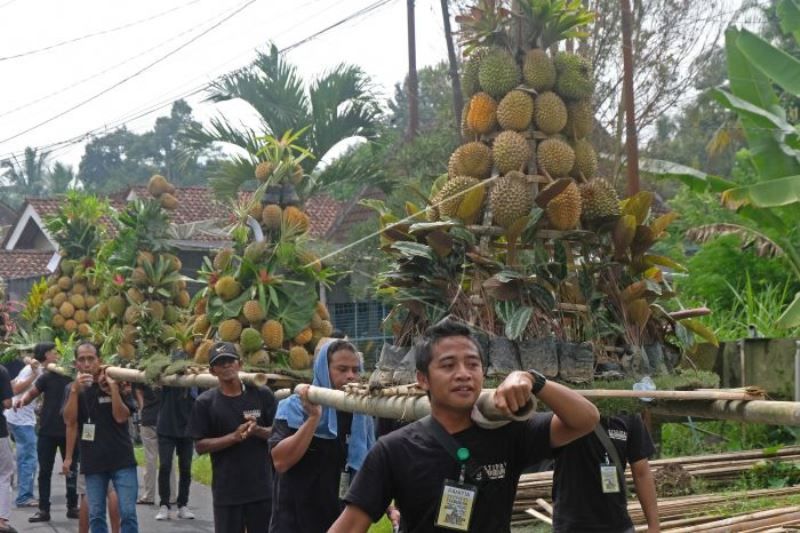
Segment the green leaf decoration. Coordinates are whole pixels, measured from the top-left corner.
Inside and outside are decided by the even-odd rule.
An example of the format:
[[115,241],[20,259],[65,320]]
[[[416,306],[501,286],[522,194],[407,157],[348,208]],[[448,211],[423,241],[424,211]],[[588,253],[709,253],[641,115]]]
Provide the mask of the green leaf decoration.
[[506,337],[512,340],[519,340],[526,329],[533,313],[533,308],[526,306],[520,306],[505,324],[504,332]]

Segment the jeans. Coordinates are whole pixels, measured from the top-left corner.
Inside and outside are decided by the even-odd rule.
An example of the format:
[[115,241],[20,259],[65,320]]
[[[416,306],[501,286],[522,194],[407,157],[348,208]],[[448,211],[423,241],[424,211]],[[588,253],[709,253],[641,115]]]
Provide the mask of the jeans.
[[33,491],[34,479],[37,468],[37,438],[35,430],[35,426],[25,426],[8,423],[8,429],[16,444],[17,475],[18,479],[18,494],[15,502],[17,506],[23,505],[29,501],[35,499]]
[[[66,453],[66,437],[59,437],[39,434],[38,438],[37,447],[39,466],[38,484],[39,488],[39,510],[50,511],[51,478],[54,464],[55,454],[60,450],[62,461]],[[71,469],[71,475],[66,477],[66,486],[67,508],[78,508],[77,489],[77,461],[73,461]]]
[[171,497],[170,488],[170,478],[173,473],[173,456],[177,451],[179,468],[179,488],[177,498],[177,508],[184,507],[188,504],[189,490],[191,482],[191,467],[194,443],[192,439],[187,437],[182,438],[159,435],[158,439],[159,461],[158,478],[160,505],[169,507]]
[[14,460],[9,438],[3,436],[0,440],[0,519],[10,520],[11,495],[11,480],[14,470]]
[[108,525],[106,519],[106,503],[109,481],[112,482],[118,497],[121,522],[121,533],[138,533],[138,524],[136,512],[136,503],[138,488],[138,484],[136,466],[112,471],[86,475],[86,491],[89,509],[89,523],[91,533],[108,533]]

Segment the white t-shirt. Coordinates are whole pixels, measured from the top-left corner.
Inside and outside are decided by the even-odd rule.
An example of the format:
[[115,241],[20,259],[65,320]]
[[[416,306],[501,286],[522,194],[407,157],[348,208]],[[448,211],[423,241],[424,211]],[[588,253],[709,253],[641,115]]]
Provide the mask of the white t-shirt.
[[[35,426],[36,422],[35,405],[33,402],[26,406],[18,409],[15,412],[13,408],[4,410],[5,417],[8,423],[20,426]],[[34,372],[30,365],[26,365],[12,383],[17,383],[28,379]],[[15,402],[19,399],[33,386],[35,379],[27,389],[14,396],[12,402]],[[41,374],[41,368],[36,371],[37,376]]]

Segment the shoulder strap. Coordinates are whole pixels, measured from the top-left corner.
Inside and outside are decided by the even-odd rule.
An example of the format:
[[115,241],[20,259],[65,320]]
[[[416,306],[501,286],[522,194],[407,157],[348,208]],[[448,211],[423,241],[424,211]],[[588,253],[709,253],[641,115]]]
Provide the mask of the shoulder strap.
[[611,441],[604,427],[599,423],[594,427],[594,432],[600,441],[615,465],[619,476],[621,480],[624,480],[624,470],[616,448]]
[[[459,464],[461,463],[457,453],[461,446],[459,442],[443,428],[441,424],[429,415],[419,420],[431,433],[443,449],[445,449],[452,458]],[[466,462],[466,472],[473,481],[477,481],[477,476],[480,472],[481,468],[473,457],[471,456]]]

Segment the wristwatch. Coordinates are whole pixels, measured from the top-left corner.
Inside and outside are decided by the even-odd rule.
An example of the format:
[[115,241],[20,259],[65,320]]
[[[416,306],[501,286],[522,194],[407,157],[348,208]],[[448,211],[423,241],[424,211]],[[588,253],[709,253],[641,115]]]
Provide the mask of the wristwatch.
[[532,393],[537,396],[538,394],[544,386],[547,381],[547,379],[544,375],[537,371],[533,369],[528,369],[527,371],[533,379]]

